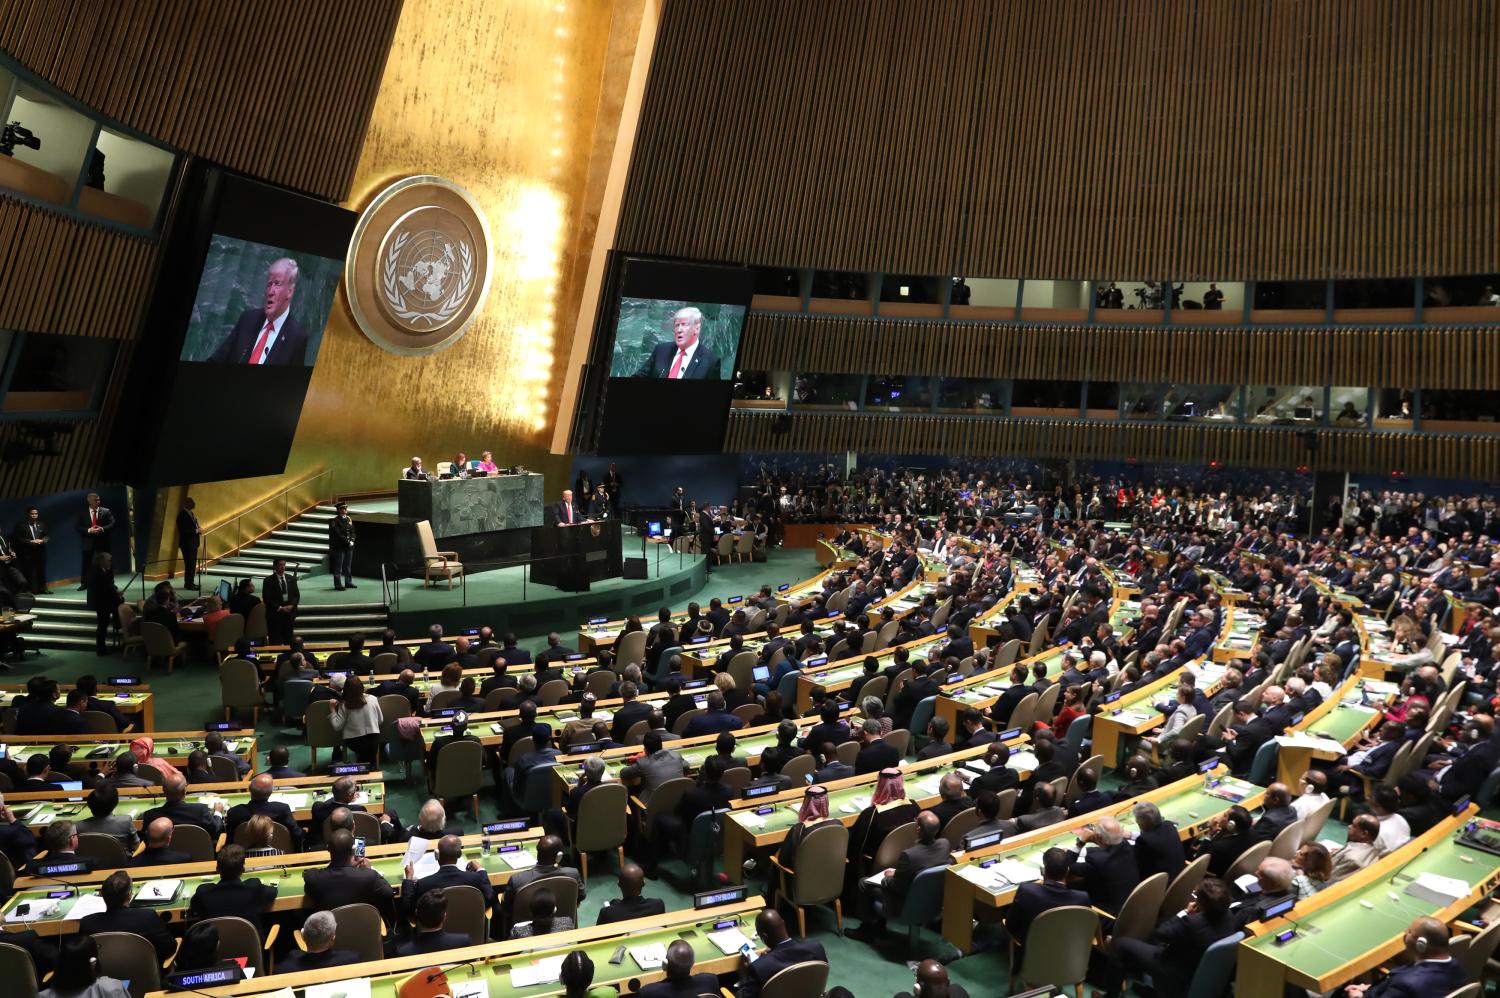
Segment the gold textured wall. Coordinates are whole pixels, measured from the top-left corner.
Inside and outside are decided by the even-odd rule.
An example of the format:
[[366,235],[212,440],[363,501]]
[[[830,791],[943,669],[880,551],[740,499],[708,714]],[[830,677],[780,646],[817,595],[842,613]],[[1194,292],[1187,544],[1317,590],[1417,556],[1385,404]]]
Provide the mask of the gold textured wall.
[[192,486],[202,520],[209,525],[327,467],[334,469],[333,486],[340,493],[393,489],[396,476],[414,453],[432,465],[463,448],[471,457],[489,448],[500,465],[520,463],[548,474],[548,490],[560,489],[569,459],[546,452],[571,334],[557,319],[576,312],[578,275],[586,262],[602,187],[597,174],[613,153],[613,128],[619,116],[620,67],[633,59],[643,0],[458,0],[438,5],[407,3],[396,31],[347,207],[359,211],[382,188],[403,176],[430,172],[467,189],[485,212],[491,230],[494,278],[487,303],[464,337],[446,351],[423,357],[399,357],[377,348],[356,328],[342,294],[335,306],[284,475]]

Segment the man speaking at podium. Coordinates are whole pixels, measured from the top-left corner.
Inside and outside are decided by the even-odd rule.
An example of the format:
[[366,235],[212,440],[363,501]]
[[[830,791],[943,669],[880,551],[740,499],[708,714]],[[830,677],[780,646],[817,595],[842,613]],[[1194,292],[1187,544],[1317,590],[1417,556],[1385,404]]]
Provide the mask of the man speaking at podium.
[[554,525],[559,526],[578,524],[587,521],[582,513],[574,503],[572,490],[563,490],[561,501],[553,505],[551,512]]
[[720,358],[700,340],[702,314],[700,310],[690,306],[677,311],[673,318],[673,342],[658,344],[635,376],[675,380],[720,379]]

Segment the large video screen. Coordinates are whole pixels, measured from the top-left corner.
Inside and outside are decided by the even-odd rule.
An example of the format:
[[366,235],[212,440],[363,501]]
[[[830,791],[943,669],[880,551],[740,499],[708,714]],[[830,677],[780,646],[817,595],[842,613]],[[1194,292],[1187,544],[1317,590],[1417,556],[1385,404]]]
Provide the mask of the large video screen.
[[635,377],[674,380],[732,380],[746,308],[742,305],[647,298],[624,297],[620,302],[610,376],[617,378]]
[[232,364],[313,366],[341,276],[343,261],[217,234],[213,235],[200,279],[180,357],[182,361]]
[[601,452],[624,454],[661,453],[711,453],[722,448],[742,332],[753,291],[753,279],[747,268],[639,258],[618,259],[611,289],[613,316],[605,334],[612,330],[598,443]]
[[189,172],[170,219],[146,328],[130,374],[129,397],[142,401],[117,426],[111,453],[119,460],[112,473],[125,481],[163,486],[278,474],[284,471],[337,291],[356,216],[347,209],[198,163]]

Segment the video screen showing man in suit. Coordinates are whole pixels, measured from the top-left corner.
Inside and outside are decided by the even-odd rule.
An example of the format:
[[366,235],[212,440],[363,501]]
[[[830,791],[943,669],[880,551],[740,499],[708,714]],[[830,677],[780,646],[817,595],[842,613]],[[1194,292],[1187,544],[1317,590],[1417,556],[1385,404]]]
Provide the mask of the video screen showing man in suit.
[[679,380],[731,380],[745,313],[744,306],[627,297],[621,300],[610,376]]
[[258,366],[311,366],[316,357],[339,278],[341,262],[215,234],[203,268],[181,357],[185,361]]

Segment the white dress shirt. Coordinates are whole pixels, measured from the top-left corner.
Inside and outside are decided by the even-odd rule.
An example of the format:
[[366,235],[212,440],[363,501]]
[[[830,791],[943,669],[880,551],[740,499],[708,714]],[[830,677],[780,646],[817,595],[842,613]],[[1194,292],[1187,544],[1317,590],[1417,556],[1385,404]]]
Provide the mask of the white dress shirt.
[[[261,364],[266,363],[275,343],[279,338],[279,334],[289,314],[289,310],[285,310],[271,321],[272,331],[268,338],[263,352],[261,356]],[[252,360],[254,353],[254,343],[258,342],[260,334],[267,327],[262,323],[252,344]]]
[[682,379],[686,374],[700,341],[696,339],[692,344],[683,351],[674,351],[672,360],[669,364],[668,373],[670,375],[673,365],[677,364],[677,357],[679,352],[682,353],[681,365],[678,369],[678,380]]

